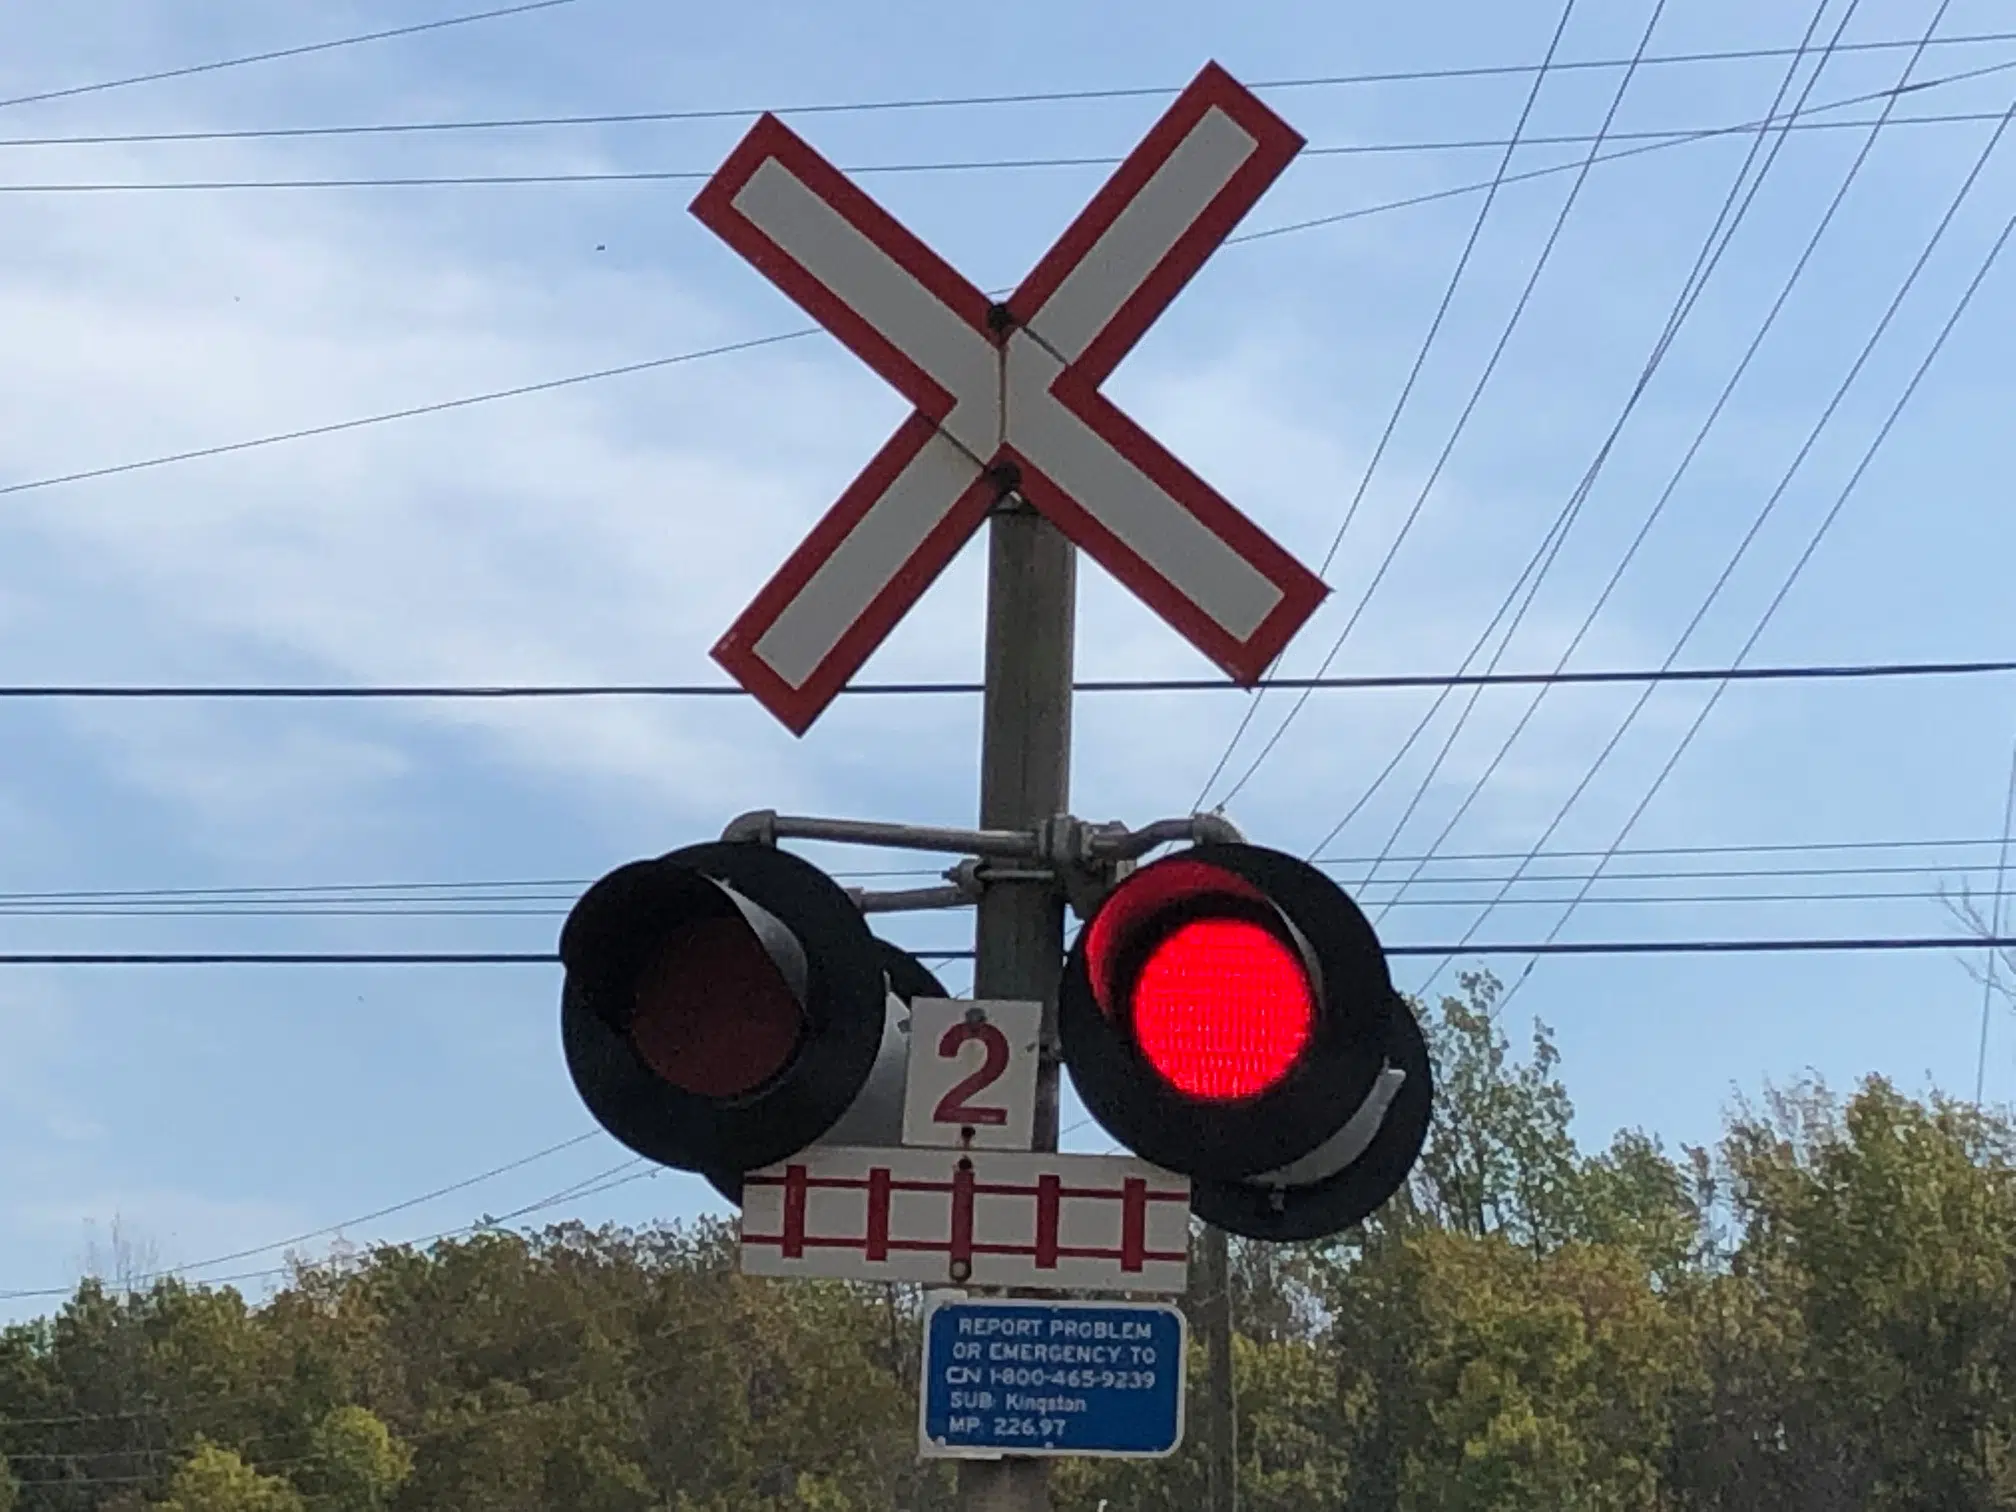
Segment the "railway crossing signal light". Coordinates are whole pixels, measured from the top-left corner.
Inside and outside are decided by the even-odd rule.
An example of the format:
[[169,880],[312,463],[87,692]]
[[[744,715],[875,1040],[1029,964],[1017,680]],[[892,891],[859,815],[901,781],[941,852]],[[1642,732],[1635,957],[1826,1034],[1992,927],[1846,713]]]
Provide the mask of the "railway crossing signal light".
[[1152,1164],[1193,1178],[1193,1211],[1221,1228],[1264,1240],[1308,1239],[1343,1230],[1365,1218],[1400,1188],[1424,1144],[1433,1096],[1426,1044],[1410,1010],[1394,991],[1379,941],[1360,910],[1330,878],[1286,854],[1242,844],[1200,844],[1122,877],[1093,913],[1068,956],[1060,992],[1059,1026],[1065,1060],[1086,1108],[1112,1136]]
[[569,1073],[593,1116],[624,1145],[655,1162],[707,1175],[726,1195],[739,1198],[741,1176],[832,1135],[864,1143],[896,1143],[900,1129],[904,1054],[892,998],[947,994],[917,959],[872,936],[855,902],[830,877],[795,855],[766,846],[715,841],[621,867],[596,882],[574,906],[562,931],[562,1036]]
[[[1279,852],[1237,843],[1206,843],[1124,874],[1094,909],[1065,963],[1057,1010],[1061,1053],[1086,1108],[1112,1136],[1145,1161],[1191,1179],[1193,1211],[1221,1228],[1267,1241],[1317,1238],[1355,1225],[1399,1191],[1424,1145],[1432,1104],[1431,1066],[1419,1025],[1393,988],[1379,940],[1353,900],[1316,868]],[[816,866],[767,844],[730,841],[696,845],[621,867],[594,883],[572,910],[561,935],[563,1039],[570,1075],[593,1116],[616,1138],[651,1161],[704,1174],[726,1198],[740,1202],[743,1174],[780,1162],[817,1142],[889,1147],[902,1143],[907,1003],[950,994],[919,960],[871,934],[856,900]]]

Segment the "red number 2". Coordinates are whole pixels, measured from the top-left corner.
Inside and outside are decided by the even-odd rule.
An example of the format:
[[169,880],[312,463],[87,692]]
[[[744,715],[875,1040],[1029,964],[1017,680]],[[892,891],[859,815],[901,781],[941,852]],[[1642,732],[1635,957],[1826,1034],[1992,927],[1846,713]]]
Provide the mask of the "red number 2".
[[954,1060],[967,1042],[978,1041],[984,1049],[982,1066],[953,1085],[938,1102],[933,1114],[933,1122],[972,1127],[997,1127],[1006,1125],[1009,1114],[1004,1107],[974,1106],[966,1100],[1000,1079],[1010,1064],[1011,1052],[1005,1033],[991,1023],[958,1022],[948,1029],[940,1040],[939,1055]]

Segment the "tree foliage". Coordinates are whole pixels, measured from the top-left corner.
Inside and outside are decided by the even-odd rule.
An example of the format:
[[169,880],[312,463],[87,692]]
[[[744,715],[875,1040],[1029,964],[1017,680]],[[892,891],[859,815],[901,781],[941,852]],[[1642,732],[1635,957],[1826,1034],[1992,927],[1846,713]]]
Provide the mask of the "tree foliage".
[[[1515,1055],[1489,978],[1471,978],[1427,1015],[1442,1098],[1429,1148],[1407,1191],[1362,1231],[1316,1246],[1233,1245],[1241,1504],[1252,1512],[1972,1512],[2016,1508],[2016,1129],[2005,1119],[1870,1080],[1845,1097],[1800,1085],[1734,1110],[1717,1148],[1671,1154],[1636,1130],[1581,1151],[1553,1037],[1540,1025]],[[761,1282],[737,1274],[728,1225],[485,1234],[420,1251],[387,1249],[302,1267],[267,1300],[165,1279],[139,1289],[88,1281],[52,1316],[0,1331],[0,1512],[950,1512],[952,1477],[915,1459],[918,1299],[903,1289]],[[1202,1504],[1203,1354],[1192,1345],[1190,1443],[1166,1462],[1068,1461],[1056,1469],[1057,1505],[1137,1512]]]
[[304,1504],[300,1493],[284,1478],[262,1474],[250,1466],[236,1452],[199,1439],[191,1455],[179,1466],[169,1481],[166,1497],[157,1504],[159,1512],[303,1512]]

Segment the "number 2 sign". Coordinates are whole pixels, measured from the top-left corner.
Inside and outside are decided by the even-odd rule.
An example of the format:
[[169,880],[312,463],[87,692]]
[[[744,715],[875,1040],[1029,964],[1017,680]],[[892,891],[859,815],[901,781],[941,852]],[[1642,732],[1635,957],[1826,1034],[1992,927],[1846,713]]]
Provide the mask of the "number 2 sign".
[[903,1131],[905,1145],[1028,1151],[1032,1149],[1041,1006],[1034,1002],[917,999],[913,1001]]

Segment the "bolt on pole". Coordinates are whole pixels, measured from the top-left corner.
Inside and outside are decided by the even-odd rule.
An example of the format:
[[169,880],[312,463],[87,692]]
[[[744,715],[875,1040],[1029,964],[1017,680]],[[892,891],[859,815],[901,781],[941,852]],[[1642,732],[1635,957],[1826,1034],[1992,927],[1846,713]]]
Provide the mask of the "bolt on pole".
[[[979,823],[988,829],[1026,829],[1045,823],[1068,810],[1075,619],[1076,549],[1056,527],[1017,496],[1006,494],[990,521]],[[1055,1056],[1057,993],[1063,952],[1064,896],[1052,878],[989,881],[978,903],[974,997],[979,999],[1041,1001],[1044,1011],[1034,1131],[1036,1149],[1056,1150],[1059,1136],[1060,1068]],[[958,1501],[963,1512],[1050,1512],[1048,1461],[1014,1458],[961,1463]]]

